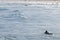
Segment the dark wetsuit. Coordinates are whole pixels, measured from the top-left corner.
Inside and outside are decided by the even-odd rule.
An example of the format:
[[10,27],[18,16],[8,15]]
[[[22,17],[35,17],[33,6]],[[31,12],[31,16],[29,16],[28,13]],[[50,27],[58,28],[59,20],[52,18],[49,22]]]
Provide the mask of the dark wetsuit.
[[49,33],[46,29],[45,34],[52,35],[52,33]]
[[46,29],[45,34],[49,34],[49,33]]

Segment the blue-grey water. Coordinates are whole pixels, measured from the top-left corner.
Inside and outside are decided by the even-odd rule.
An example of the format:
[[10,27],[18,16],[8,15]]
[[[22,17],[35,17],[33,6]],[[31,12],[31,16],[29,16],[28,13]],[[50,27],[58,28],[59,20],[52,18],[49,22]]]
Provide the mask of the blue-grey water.
[[[1,4],[0,5],[0,40],[60,40],[60,5],[40,5],[26,4],[22,4],[10,3],[12,4],[7,3],[3,3]],[[46,35],[44,34],[45,30],[47,30],[52,33],[54,34],[52,35]]]

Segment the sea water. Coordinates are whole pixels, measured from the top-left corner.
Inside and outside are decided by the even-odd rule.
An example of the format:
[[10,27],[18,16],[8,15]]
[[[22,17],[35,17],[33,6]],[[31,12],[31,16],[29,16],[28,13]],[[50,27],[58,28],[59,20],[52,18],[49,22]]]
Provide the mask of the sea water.
[[[31,4],[24,4],[10,3],[3,3],[1,4],[0,2],[0,40],[60,40],[60,5],[41,5],[35,4],[37,5]],[[52,33],[54,34],[52,35],[48,35],[44,34],[45,30],[47,30]]]

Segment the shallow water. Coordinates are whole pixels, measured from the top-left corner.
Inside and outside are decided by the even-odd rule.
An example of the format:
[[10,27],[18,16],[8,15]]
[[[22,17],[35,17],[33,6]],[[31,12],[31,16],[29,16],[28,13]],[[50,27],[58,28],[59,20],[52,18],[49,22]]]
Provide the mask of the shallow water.
[[[18,4],[14,3],[12,4],[6,3],[8,4],[0,4],[1,5],[0,8],[0,40],[60,40],[60,26],[59,28],[60,24],[60,5],[40,5],[36,4],[38,5],[26,4],[28,5],[24,4]],[[53,35],[45,35],[44,32],[45,30],[49,30],[48,31],[53,33]]]

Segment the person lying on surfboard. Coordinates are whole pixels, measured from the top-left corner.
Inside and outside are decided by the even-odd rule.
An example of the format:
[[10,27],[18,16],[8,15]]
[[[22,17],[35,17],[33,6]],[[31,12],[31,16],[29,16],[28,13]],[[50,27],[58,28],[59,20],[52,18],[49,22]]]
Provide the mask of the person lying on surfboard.
[[51,35],[54,33],[50,33],[46,30],[44,33],[44,34]]

